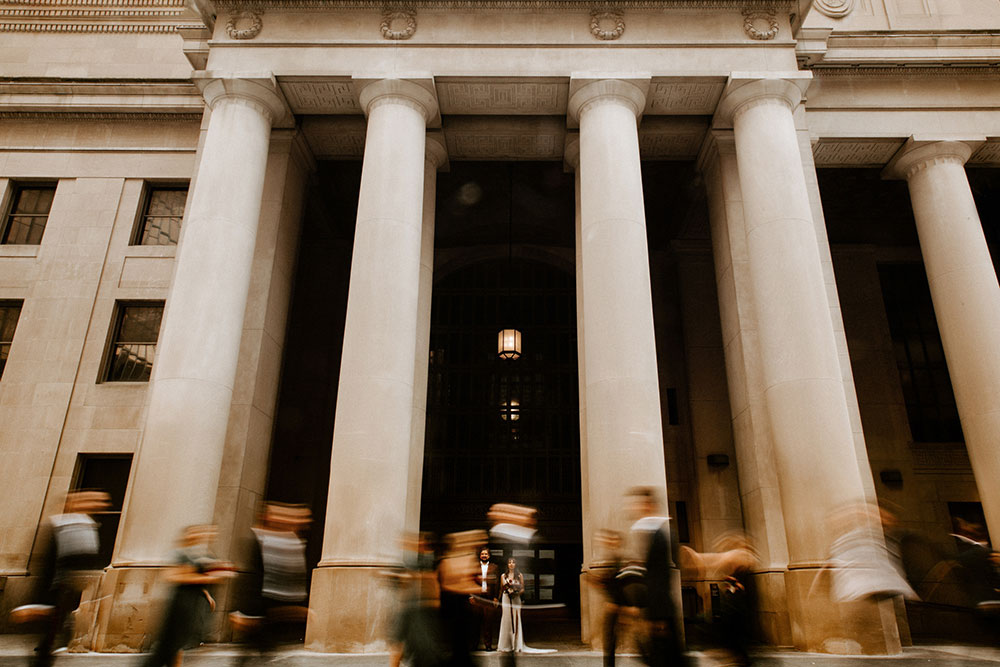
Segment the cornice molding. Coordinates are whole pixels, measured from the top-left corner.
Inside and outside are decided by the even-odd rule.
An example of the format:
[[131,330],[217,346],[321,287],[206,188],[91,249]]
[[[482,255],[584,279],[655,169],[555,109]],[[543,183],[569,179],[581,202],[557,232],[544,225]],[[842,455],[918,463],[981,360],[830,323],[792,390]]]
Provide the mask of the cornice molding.
[[3,5],[30,7],[54,7],[61,6],[84,7],[121,7],[125,8],[140,7],[173,7],[184,10],[185,4],[184,0],[4,0]]
[[0,120],[61,120],[84,121],[124,121],[128,122],[153,121],[200,122],[204,114],[196,113],[121,112],[81,112],[77,111],[67,112],[33,111],[0,111]]
[[[576,11],[589,14],[594,7],[578,0],[409,0],[404,3],[407,9],[500,11],[521,10],[545,10]],[[766,8],[778,11],[793,9],[797,4],[792,0],[611,0],[601,3],[601,9],[607,11],[637,10],[706,9],[744,10],[748,8]],[[383,0],[217,0],[215,4],[219,11],[230,11],[246,9],[278,10],[338,9],[343,10],[372,10],[383,12],[387,3]]]
[[25,22],[0,22],[0,32],[27,32],[90,33],[173,33],[181,26],[169,24],[147,24],[125,23],[116,24],[102,23],[47,23]]
[[949,66],[945,65],[927,66],[863,67],[814,67],[810,69],[816,78],[866,78],[942,76],[952,78],[957,77],[980,78],[1000,78],[1000,69],[993,66]]

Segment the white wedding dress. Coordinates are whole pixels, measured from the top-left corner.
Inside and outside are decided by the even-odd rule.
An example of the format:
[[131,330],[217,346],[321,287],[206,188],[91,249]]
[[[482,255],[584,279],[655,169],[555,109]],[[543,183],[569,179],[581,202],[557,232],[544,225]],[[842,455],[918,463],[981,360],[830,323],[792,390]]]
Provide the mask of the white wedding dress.
[[[552,653],[555,649],[545,649],[533,648],[525,645],[521,620],[521,594],[510,595],[505,591],[502,595],[501,609],[502,613],[497,648],[499,652],[508,651],[531,653]],[[503,586],[504,579],[502,577],[501,586]]]

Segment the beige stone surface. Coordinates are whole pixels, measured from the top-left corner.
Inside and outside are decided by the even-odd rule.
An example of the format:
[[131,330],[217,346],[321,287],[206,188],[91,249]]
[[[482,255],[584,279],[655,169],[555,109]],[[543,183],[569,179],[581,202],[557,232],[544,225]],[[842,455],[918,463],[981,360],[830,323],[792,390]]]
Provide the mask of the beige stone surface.
[[438,114],[433,96],[417,82],[382,78],[366,85],[361,97],[369,119],[356,226],[338,394],[322,560],[313,577],[312,605],[318,611],[307,627],[306,644],[327,650],[376,650],[381,640],[371,633],[388,611],[385,595],[364,605],[338,603],[345,590],[330,594],[330,587],[357,582],[367,590],[376,586],[371,569],[400,563],[402,555],[399,539],[405,528],[408,490],[420,295],[426,126]]

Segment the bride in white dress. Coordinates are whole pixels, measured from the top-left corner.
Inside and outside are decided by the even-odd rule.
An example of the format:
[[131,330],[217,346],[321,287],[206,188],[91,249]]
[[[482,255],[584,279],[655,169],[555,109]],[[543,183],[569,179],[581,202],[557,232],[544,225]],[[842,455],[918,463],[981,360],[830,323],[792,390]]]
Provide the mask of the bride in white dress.
[[500,584],[502,595],[502,614],[497,649],[501,651],[513,651],[520,652],[524,651],[524,644],[521,620],[521,595],[524,590],[524,579],[517,567],[516,560],[512,557],[507,559],[507,570],[501,575]]

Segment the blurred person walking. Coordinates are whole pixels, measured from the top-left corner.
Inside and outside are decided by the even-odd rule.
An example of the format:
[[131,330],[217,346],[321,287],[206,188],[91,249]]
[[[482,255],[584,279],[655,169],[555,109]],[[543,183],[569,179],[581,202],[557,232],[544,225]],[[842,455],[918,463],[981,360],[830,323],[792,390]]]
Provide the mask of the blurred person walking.
[[53,652],[58,638],[60,647],[66,646],[72,634],[72,613],[79,605],[82,593],[90,579],[89,574],[103,566],[99,561],[100,547],[98,529],[100,525],[88,515],[110,507],[110,496],[102,491],[76,491],[68,494],[64,506],[64,513],[50,517],[46,523],[44,542],[43,600],[53,608],[45,622],[45,629],[32,664],[36,667],[47,667],[53,663]]
[[186,528],[180,540],[180,546],[174,553],[172,566],[167,569],[164,575],[165,580],[173,585],[152,651],[141,663],[142,667],[179,667],[183,660],[183,649],[200,645],[209,613],[215,609],[215,601],[208,588],[233,574],[233,566],[229,563],[215,559],[211,554],[209,547],[217,532],[214,525],[197,525]]
[[474,664],[470,650],[470,627],[469,620],[472,616],[470,606],[473,596],[481,595],[482,587],[479,578],[481,574],[481,564],[474,558],[475,549],[486,543],[486,533],[480,529],[449,534],[446,539],[446,552],[438,566],[438,579],[440,590],[440,612],[448,653],[447,664],[451,667],[469,667]]
[[230,615],[231,623],[244,633],[248,649],[241,657],[239,664],[248,664],[254,651],[259,658],[266,658],[273,650],[282,627],[304,623],[308,614],[308,576],[305,552],[306,545],[301,533],[307,530],[312,520],[311,511],[305,506],[269,502],[264,504],[255,526],[251,529],[254,537],[252,545],[254,581],[251,587],[252,599],[247,615],[237,612]]
[[644,661],[651,667],[666,667],[672,665],[682,665],[686,662],[680,636],[682,620],[670,587],[676,565],[676,542],[671,535],[669,518],[661,513],[660,503],[655,490],[649,487],[635,487],[628,492],[627,507],[633,520],[628,539],[632,571],[641,572],[641,581],[626,585],[625,595],[630,604],[641,608],[647,634],[642,646]]
[[434,569],[433,535],[423,532],[415,536],[404,540],[404,547],[408,557],[404,560],[405,570],[399,577],[400,597],[400,608],[394,626],[390,656],[390,667],[399,667],[404,660],[409,667],[440,667],[446,663],[448,657],[440,622],[440,588]]

